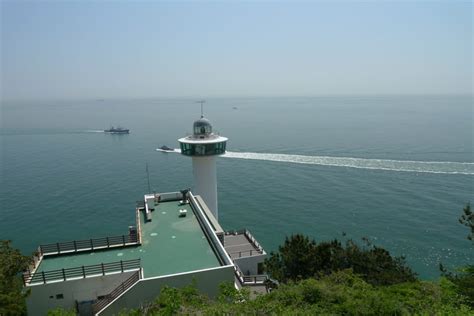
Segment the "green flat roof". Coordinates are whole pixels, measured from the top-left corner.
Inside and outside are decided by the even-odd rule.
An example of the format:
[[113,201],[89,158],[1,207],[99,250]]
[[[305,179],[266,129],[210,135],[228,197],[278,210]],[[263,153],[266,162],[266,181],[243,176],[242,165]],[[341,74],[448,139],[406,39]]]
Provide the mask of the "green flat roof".
[[[211,247],[190,205],[180,205],[178,201],[169,201],[167,202],[160,202],[152,213],[152,221],[144,222],[144,211],[140,211],[140,218],[142,234],[142,242],[140,246],[109,249],[44,257],[37,271],[46,271],[120,261],[140,258],[145,278],[184,272],[221,266],[219,261]],[[187,217],[178,217],[179,209],[187,209]]]

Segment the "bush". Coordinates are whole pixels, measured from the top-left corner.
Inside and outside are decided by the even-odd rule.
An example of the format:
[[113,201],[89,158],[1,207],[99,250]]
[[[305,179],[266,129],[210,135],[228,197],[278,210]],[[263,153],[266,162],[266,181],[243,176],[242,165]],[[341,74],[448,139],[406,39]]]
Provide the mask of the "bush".
[[[467,306],[463,304],[463,298],[457,294],[455,284],[444,277],[439,283],[420,281],[415,281],[386,286],[373,286],[349,269],[322,276],[318,279],[311,278],[295,282],[291,281],[282,285],[268,294],[258,296],[253,300],[248,299],[247,291],[243,292],[235,289],[231,283],[223,284],[217,300],[206,299],[202,300],[186,299],[189,292],[193,297],[196,293],[188,287],[183,289],[173,289],[167,288],[154,303],[149,305],[138,313],[132,310],[129,315],[272,315],[425,315],[471,315],[474,311]],[[167,310],[171,301],[173,307]]]
[[284,244],[278,248],[278,252],[271,252],[269,257],[265,262],[266,271],[276,279],[282,282],[295,281],[312,277],[318,277],[331,274],[332,272],[347,269],[351,269],[369,283],[373,285],[389,285],[416,280],[416,275],[406,264],[403,257],[392,257],[388,251],[380,247],[374,246],[367,243],[365,247],[361,247],[351,240],[347,241],[344,247],[338,240],[318,243],[305,236],[298,234],[286,238]]
[[23,283],[20,275],[19,274],[26,269],[31,261],[31,258],[21,254],[19,250],[12,248],[10,240],[0,240],[0,315],[26,315],[26,306],[25,299],[29,292],[23,290]]

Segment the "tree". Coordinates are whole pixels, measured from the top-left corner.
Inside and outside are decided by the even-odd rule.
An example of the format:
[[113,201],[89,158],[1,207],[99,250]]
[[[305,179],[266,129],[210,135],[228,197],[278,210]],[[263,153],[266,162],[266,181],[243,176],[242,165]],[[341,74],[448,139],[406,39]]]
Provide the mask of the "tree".
[[28,293],[23,290],[23,284],[19,274],[27,268],[31,261],[31,258],[21,254],[20,251],[11,247],[11,241],[7,240],[0,240],[0,315],[26,315],[26,308],[25,299]]
[[[460,269],[455,273],[449,271],[440,263],[440,268],[442,275],[446,277],[457,286],[458,293],[467,298],[467,303],[473,307],[474,307],[474,265],[470,264]],[[470,233],[466,238],[474,243],[474,214],[470,208],[470,203],[467,203],[463,209],[463,213],[459,219],[460,223],[470,228]]]
[[463,213],[459,219],[459,222],[464,225],[470,228],[470,234],[466,238],[474,242],[474,214],[471,210],[470,205],[470,203],[467,203],[463,210]]
[[265,269],[272,277],[282,282],[295,281],[303,279],[328,275],[334,272],[349,269],[360,275],[367,282],[373,285],[387,285],[416,280],[416,275],[406,264],[403,257],[392,257],[388,251],[380,247],[374,246],[367,242],[365,247],[361,247],[351,240],[347,241],[345,246],[337,240],[326,242],[317,243],[306,236],[298,234],[286,238],[284,244],[279,247],[278,252],[271,252],[269,258],[265,260]]
[[308,277],[314,275],[314,263],[316,258],[312,257],[316,254],[314,250],[316,244],[314,241],[301,234],[297,234],[285,238],[284,244],[280,246],[277,253],[271,252],[270,254],[270,258],[265,260],[266,270],[276,279],[283,282],[287,282],[289,280],[296,280]]

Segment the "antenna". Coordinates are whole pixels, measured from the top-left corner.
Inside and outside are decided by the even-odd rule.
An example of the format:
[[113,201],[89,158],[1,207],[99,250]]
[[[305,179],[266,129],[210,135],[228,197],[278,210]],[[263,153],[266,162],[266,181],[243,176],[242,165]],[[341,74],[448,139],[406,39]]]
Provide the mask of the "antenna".
[[201,101],[196,101],[196,103],[200,103],[201,105],[201,118],[205,117],[203,115],[203,104],[207,101],[203,100],[199,100]]
[[146,171],[147,175],[148,187],[148,193],[152,192],[151,191],[150,184],[150,180],[148,166],[148,162],[146,162]]

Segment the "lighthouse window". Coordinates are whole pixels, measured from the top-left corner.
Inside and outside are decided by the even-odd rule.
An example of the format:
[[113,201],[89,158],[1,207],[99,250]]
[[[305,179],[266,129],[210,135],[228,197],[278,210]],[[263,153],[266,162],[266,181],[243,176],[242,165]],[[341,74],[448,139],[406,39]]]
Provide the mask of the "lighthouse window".
[[224,142],[220,142],[222,143],[206,144],[191,144],[181,143],[181,150],[184,155],[195,155],[200,156],[213,155],[217,155],[225,153],[226,147],[226,143]]
[[203,134],[211,134],[212,132],[212,127],[210,124],[203,122],[196,122],[194,125],[194,134],[198,135]]
[[223,143],[218,143],[218,152],[219,154],[223,154],[225,152],[226,148],[226,142],[221,142]]
[[190,144],[181,143],[181,149],[182,153],[186,155],[190,155],[194,154],[193,148],[194,147]]
[[197,155],[205,155],[206,153],[206,146],[204,145],[196,145],[195,147],[195,151]]

